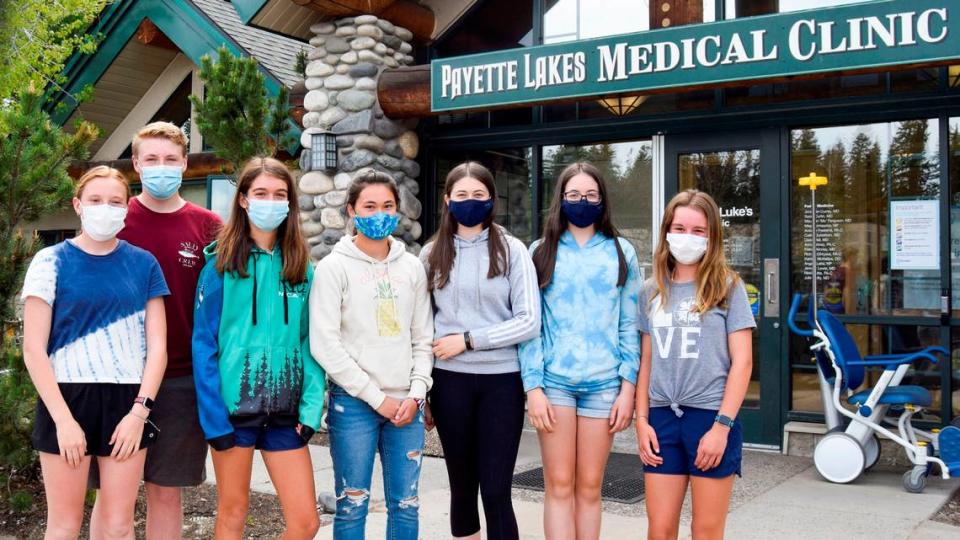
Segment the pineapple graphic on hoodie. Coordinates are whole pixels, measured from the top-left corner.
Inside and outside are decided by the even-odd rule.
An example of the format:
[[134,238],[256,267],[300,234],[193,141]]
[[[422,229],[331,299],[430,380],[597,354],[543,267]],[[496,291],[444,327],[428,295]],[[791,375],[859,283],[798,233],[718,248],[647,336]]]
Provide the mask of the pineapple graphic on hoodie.
[[382,261],[366,254],[357,247],[352,236],[344,236],[335,247],[333,252],[317,263],[309,299],[310,319],[310,347],[312,354],[334,382],[352,396],[362,400],[375,409],[381,405],[386,397],[423,399],[431,385],[433,325],[433,318],[425,271],[418,258],[407,252],[404,243],[391,237],[389,254]]

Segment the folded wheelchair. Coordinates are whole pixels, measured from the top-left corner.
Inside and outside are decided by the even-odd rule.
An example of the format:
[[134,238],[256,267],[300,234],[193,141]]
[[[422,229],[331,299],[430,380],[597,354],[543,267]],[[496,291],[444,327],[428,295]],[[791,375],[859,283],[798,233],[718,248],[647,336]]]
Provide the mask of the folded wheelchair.
[[[911,353],[878,355],[862,357],[852,336],[838,319],[827,311],[814,309],[812,301],[807,316],[807,329],[798,327],[796,318],[804,296],[795,293],[788,316],[788,325],[793,333],[810,339],[821,383],[828,433],[816,444],[814,460],[817,471],[827,480],[836,483],[851,483],[878,461],[880,452],[879,433],[903,447],[913,467],[903,474],[903,486],[908,492],[919,493],[925,488],[927,477],[935,467],[943,479],[960,476],[960,428],[953,426],[927,432],[914,427],[910,421],[918,412],[932,404],[932,396],[928,390],[920,386],[900,384],[913,362],[922,359],[937,363],[939,354],[949,359],[949,352],[941,347],[930,347]],[[866,380],[866,367],[883,367],[882,373],[872,387],[857,392]],[[849,408],[840,401],[845,396]],[[887,425],[896,425],[896,431],[891,430]]]

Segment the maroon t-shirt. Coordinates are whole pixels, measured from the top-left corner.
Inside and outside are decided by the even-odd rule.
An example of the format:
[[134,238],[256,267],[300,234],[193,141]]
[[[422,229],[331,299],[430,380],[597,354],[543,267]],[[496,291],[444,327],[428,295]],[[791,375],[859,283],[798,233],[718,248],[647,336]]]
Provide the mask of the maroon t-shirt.
[[191,340],[192,336],[194,299],[199,276],[204,264],[203,249],[214,239],[222,224],[220,218],[212,212],[189,202],[177,211],[170,213],[158,213],[150,210],[136,198],[130,200],[124,228],[117,237],[152,253],[158,261],[171,294],[164,297],[167,327],[167,345],[168,361],[164,378],[192,375]]

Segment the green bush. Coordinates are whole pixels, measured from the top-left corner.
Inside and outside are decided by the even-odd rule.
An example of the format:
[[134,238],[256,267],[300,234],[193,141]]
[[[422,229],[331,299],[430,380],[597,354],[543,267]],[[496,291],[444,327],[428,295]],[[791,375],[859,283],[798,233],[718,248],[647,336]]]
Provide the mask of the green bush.
[[36,392],[23,363],[22,352],[9,336],[4,335],[0,352],[0,420],[0,464],[17,469],[27,468],[35,461],[35,455],[31,447],[30,438],[33,416],[37,398]]
[[28,510],[33,506],[34,500],[33,496],[28,491],[18,490],[11,494],[9,498],[9,504],[11,509],[16,512],[24,512]]

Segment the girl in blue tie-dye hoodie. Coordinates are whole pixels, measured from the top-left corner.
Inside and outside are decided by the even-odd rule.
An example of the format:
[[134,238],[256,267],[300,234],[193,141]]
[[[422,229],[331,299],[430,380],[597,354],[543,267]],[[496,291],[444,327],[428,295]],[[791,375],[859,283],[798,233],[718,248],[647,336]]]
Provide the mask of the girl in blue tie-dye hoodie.
[[600,170],[587,163],[574,163],[559,174],[543,237],[530,247],[542,293],[542,327],[540,336],[523,344],[520,349],[521,370],[531,423],[537,428],[545,467],[545,536],[551,538],[576,530],[578,537],[600,537],[600,490],[605,466],[615,433],[626,428],[632,419],[634,392],[639,364],[639,339],[636,327],[637,302],[640,284],[637,256],[631,244],[619,236],[610,218],[612,212]]

